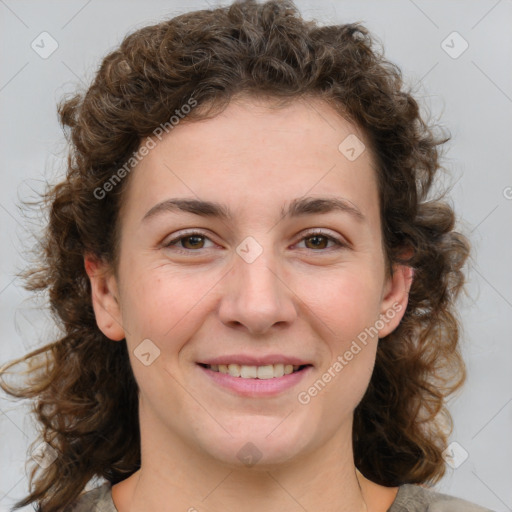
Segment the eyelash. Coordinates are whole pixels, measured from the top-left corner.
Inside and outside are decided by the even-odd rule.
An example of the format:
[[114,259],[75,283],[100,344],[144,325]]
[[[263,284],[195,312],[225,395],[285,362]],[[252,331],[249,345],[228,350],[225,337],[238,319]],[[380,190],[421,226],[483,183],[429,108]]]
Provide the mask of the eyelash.
[[[311,238],[319,235],[328,239],[328,241],[332,241],[337,247],[331,247],[330,250],[337,250],[348,248],[348,244],[339,239],[332,236],[322,231],[316,230],[304,234],[302,238],[298,241],[300,242],[308,238]],[[176,246],[180,241],[190,237],[197,236],[211,241],[210,238],[201,232],[195,231],[183,234],[162,245],[169,250],[172,246]],[[201,251],[202,248],[194,250],[195,249],[182,249],[174,248],[173,251],[182,254],[188,254]],[[327,248],[323,249],[309,249],[310,251],[319,252],[326,252],[330,249]]]

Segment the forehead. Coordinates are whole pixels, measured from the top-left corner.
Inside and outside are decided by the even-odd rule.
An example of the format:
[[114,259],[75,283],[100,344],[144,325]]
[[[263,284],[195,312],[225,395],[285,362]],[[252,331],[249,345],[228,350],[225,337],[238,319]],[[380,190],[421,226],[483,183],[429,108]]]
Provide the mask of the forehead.
[[230,103],[224,111],[212,118],[181,123],[164,136],[132,172],[130,187],[125,201],[144,209],[144,214],[157,203],[171,197],[189,197],[231,205],[229,209],[240,220],[246,215],[267,213],[276,208],[281,212],[285,203],[303,196],[341,196],[371,214],[377,208],[378,198],[374,163],[363,133],[359,128],[342,117],[325,102],[317,99],[296,100],[279,108],[267,101],[244,97]]

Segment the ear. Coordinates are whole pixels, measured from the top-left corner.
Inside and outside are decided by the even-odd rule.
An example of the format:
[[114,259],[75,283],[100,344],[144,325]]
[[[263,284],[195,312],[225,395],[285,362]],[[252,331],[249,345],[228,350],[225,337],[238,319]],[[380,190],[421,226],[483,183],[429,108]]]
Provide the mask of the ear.
[[97,325],[104,335],[112,340],[119,341],[125,338],[125,333],[122,323],[122,318],[119,299],[117,283],[115,277],[112,273],[110,268],[106,263],[91,255],[85,255],[84,260],[85,268],[91,284],[92,300]]
[[379,338],[383,338],[395,330],[404,316],[406,308],[408,303],[409,293],[413,280],[413,276],[414,272],[413,268],[405,265],[394,265],[392,275],[387,277],[383,292],[383,297],[381,302],[380,325],[384,324],[379,331]]

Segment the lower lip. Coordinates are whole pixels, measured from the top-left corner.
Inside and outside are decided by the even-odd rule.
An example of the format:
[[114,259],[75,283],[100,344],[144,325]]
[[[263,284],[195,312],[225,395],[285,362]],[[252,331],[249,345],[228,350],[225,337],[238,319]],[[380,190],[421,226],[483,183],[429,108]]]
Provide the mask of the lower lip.
[[299,371],[276,378],[266,379],[261,379],[234,377],[228,374],[217,372],[199,365],[197,365],[213,382],[226,389],[246,397],[268,397],[277,395],[295,386],[310,373],[313,368],[312,366],[308,366]]

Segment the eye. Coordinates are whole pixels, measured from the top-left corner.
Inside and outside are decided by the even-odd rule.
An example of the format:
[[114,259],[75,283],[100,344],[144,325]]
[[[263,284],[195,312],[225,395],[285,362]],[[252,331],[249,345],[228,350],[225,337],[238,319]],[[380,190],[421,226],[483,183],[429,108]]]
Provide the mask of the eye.
[[[190,232],[174,238],[162,245],[163,248],[171,249],[175,252],[183,254],[189,254],[193,252],[199,252],[200,249],[206,249],[210,247],[205,247],[205,241],[212,241],[203,232]],[[300,242],[304,241],[307,249],[317,252],[322,252],[326,249],[334,250],[348,247],[347,243],[333,236],[317,230],[308,233],[301,238]],[[334,246],[328,247],[330,241]]]
[[[323,249],[327,249],[326,244],[332,242],[336,248],[346,248],[347,244],[335,237],[329,235],[321,231],[314,231],[306,234],[301,240],[301,242],[305,240],[306,248],[310,249],[314,251],[318,251]],[[310,246],[308,248],[308,241],[310,242]]]
[[204,240],[210,240],[207,236],[200,232],[192,232],[180,236],[173,239],[163,245],[164,248],[170,248],[177,247],[176,252],[185,253],[195,252],[196,249],[204,249]]

